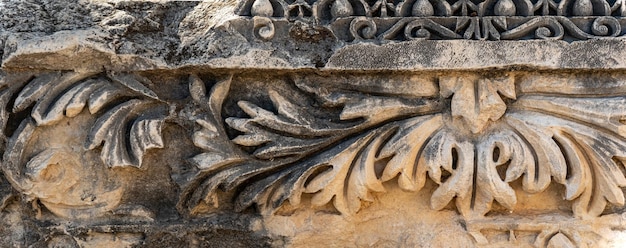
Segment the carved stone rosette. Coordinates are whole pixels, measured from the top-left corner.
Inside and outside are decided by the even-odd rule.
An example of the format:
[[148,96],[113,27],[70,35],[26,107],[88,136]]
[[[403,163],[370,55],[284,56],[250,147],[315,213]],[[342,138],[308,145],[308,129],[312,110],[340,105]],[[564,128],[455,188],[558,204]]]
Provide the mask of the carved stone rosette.
[[[44,34],[0,28],[3,59],[0,74],[0,142],[2,178],[0,196],[5,240],[0,238],[0,245],[14,243],[20,246],[109,247],[302,246],[370,246],[567,247],[618,246],[626,236],[625,195],[626,175],[626,58],[622,53],[626,6],[623,1],[589,0],[246,0],[225,2],[163,3],[128,2],[90,5],[95,25]],[[78,41],[63,47],[63,40],[74,35]]]

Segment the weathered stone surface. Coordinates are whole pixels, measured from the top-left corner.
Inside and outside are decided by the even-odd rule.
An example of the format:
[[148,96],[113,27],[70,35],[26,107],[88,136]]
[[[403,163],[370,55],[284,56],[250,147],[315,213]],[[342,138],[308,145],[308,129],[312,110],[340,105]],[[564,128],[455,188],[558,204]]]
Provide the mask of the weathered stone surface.
[[[236,1],[182,1],[160,2],[156,1],[84,2],[67,4],[60,1],[26,2],[6,0],[2,8],[0,36],[4,52],[2,64],[4,68],[36,68],[48,70],[95,70],[103,68],[111,70],[143,70],[184,68],[190,66],[204,66],[213,68],[300,69],[400,70],[445,69],[487,69],[496,67],[521,66],[542,69],[586,69],[591,68],[624,69],[623,39],[586,39],[602,31],[582,30],[601,22],[598,30],[605,30],[610,37],[615,30],[611,21],[575,18],[571,25],[559,24],[564,18],[538,22],[552,28],[554,24],[567,32],[572,25],[583,28],[573,33],[578,37],[564,36],[560,38],[519,42],[500,42],[466,41],[460,36],[449,40],[400,42],[396,39],[384,40],[384,30],[377,32],[378,37],[371,40],[354,40],[339,27],[351,24],[346,21],[338,21],[330,25],[321,25],[325,21],[303,17],[291,23],[279,18],[273,22],[276,39],[258,40],[255,36],[251,20],[238,18],[234,12],[238,10]],[[621,26],[622,18],[618,17],[613,24]],[[391,19],[401,24],[406,22],[397,17]],[[519,25],[520,20],[510,17],[513,24]],[[542,26],[535,27],[539,35]],[[521,36],[526,40],[533,36]]]
[[452,1],[434,0],[288,0],[110,1],[4,0],[0,2],[0,145],[2,174],[0,178],[0,246],[35,247],[475,247],[621,247],[626,241],[626,216],[624,212],[626,180],[626,84],[624,44],[626,8],[623,1],[521,0]]

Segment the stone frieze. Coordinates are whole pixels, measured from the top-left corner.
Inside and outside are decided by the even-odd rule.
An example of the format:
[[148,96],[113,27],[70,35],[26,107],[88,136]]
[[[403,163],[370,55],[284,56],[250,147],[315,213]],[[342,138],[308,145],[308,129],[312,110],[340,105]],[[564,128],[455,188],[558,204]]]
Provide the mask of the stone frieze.
[[237,13],[243,17],[242,21],[249,24],[241,32],[252,31],[257,38],[264,40],[271,40],[276,30],[295,25],[299,22],[321,24],[343,41],[350,42],[367,41],[381,43],[423,39],[438,39],[510,40],[531,39],[581,40],[622,36],[623,17],[625,13],[622,1],[588,0],[539,1],[521,0],[474,1],[418,0],[395,1],[377,0],[322,0],[318,1],[250,0],[241,2]]
[[[188,128],[186,134],[194,147],[178,147],[198,151],[181,163],[187,163],[194,168],[180,183],[181,188],[177,210],[193,219],[221,211],[256,212],[263,216],[284,215],[297,209],[320,208],[345,216],[356,215],[392,187],[397,187],[408,193],[426,190],[424,199],[433,211],[455,211],[467,224],[467,231],[479,245],[491,243],[481,230],[507,230],[510,241],[515,239],[516,231],[537,232],[531,243],[540,247],[556,241],[580,245],[599,235],[591,226],[621,227],[622,217],[614,209],[624,206],[626,142],[622,122],[626,114],[626,79],[622,73],[550,73],[502,70],[486,73],[465,72],[365,73],[268,73],[261,77],[248,73],[213,73],[201,71],[177,74],[169,81],[160,81],[158,86],[151,80],[159,74],[110,72],[79,73],[73,72],[6,73],[2,79],[4,152],[2,166],[4,175],[19,196],[57,218],[77,221],[126,215],[124,222],[154,221],[154,213],[140,204],[123,203],[125,184],[108,172],[126,168],[131,171],[151,166],[144,158],[148,153],[159,154],[172,147],[162,135],[164,127]],[[554,210],[548,207],[533,215],[538,219],[518,220],[530,217],[517,206],[546,191],[551,191],[562,205]],[[185,88],[175,100],[159,94],[157,88],[185,84]],[[559,211],[560,224],[554,228],[546,218],[554,211]]]

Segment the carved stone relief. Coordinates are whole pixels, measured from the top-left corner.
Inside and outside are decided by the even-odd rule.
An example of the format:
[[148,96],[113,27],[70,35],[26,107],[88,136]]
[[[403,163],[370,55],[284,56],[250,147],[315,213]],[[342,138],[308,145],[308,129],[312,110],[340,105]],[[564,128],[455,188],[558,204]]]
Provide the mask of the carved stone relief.
[[[533,73],[513,71],[492,71],[488,73],[459,72],[387,73],[287,73],[260,77],[245,73],[216,75],[199,72],[178,74],[171,84],[187,81],[188,97],[175,101],[160,96],[148,87],[154,85],[149,75],[109,72],[93,73],[55,72],[6,74],[2,94],[6,140],[2,169],[6,178],[25,200],[59,218],[78,220],[121,217],[125,220],[154,222],[154,213],[140,205],[121,204],[125,187],[122,180],[114,177],[116,168],[142,168],[146,152],[158,152],[167,145],[162,136],[164,125],[194,127],[189,137],[199,152],[189,159],[197,171],[182,184],[178,210],[191,216],[201,216],[219,211],[258,211],[263,215],[286,215],[298,208],[321,208],[342,215],[355,215],[391,184],[409,192],[428,191],[426,200],[433,210],[455,210],[467,224],[467,231],[479,245],[490,243],[483,230],[506,230],[513,241],[517,231],[537,232],[532,244],[543,246],[551,242],[571,243],[579,246],[588,241],[586,235],[598,235],[591,226],[621,227],[622,217],[615,209],[624,205],[624,154],[626,142],[622,132],[626,83],[622,73],[586,74]],[[525,194],[524,198],[546,191],[551,184],[562,202],[558,209],[543,208],[527,225],[515,218],[528,218],[527,214],[517,215],[518,194]],[[558,210],[564,224],[553,227],[541,217]]]
[[244,16],[251,16],[254,29],[254,35],[263,40],[271,40],[276,30],[291,23],[306,22],[323,24],[335,33],[340,33],[339,39],[347,41],[358,42],[366,41],[387,42],[420,39],[465,39],[488,40],[546,39],[558,39],[575,40],[622,36],[622,18],[626,13],[622,2],[579,0],[575,1],[527,0],[514,1],[510,0],[471,1],[467,0],[456,1],[434,0],[336,0],[293,1],[277,0],[250,0],[241,2],[237,14]]
[[[11,23],[0,27],[2,66],[0,73],[0,217],[0,246],[37,247],[398,247],[619,247],[626,242],[626,197],[626,76],[621,49],[625,6],[622,1],[588,0],[491,0],[481,1],[459,0],[246,0],[157,3],[135,1],[67,4],[50,1],[23,9],[44,9],[51,21],[66,20],[62,13],[72,16],[90,16],[78,24],[48,32]],[[24,15],[13,1],[4,1],[0,9],[6,7]],[[552,59],[555,46],[562,47],[558,59]],[[565,55],[587,50],[577,59]],[[0,20],[9,20],[9,14],[0,14]]]

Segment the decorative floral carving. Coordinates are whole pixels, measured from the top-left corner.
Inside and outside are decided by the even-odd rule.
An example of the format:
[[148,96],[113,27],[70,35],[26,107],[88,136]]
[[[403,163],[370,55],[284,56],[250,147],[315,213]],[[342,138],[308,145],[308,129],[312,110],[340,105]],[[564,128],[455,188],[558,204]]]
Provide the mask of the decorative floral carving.
[[[267,17],[306,16],[307,10],[317,10],[314,16],[318,19],[328,19],[352,16],[381,17],[409,16],[420,17],[443,16],[528,16],[536,15],[541,16],[557,15],[562,16],[598,16],[621,15],[622,1],[616,1],[612,3],[605,0],[565,0],[561,1],[543,0],[534,1],[526,0],[483,0],[479,1],[461,0],[450,1],[438,0],[398,0],[394,1],[380,0],[311,0],[307,1],[301,0],[246,0],[241,3],[238,12],[241,15],[263,16]],[[261,8],[265,14],[259,15]]]
[[[428,191],[429,204],[435,211],[455,206],[477,244],[514,245],[522,237],[537,246],[556,245],[585,246],[584,242],[600,240],[591,227],[601,220],[618,227],[624,221],[615,214],[603,215],[609,205],[624,206],[625,200],[622,188],[626,186],[626,137],[623,120],[626,115],[626,81],[621,74],[606,76],[569,75],[563,77],[532,73],[495,71],[482,74],[469,72],[374,75],[370,74],[322,75],[307,73],[265,77],[278,82],[259,86],[268,102],[256,97],[239,99],[246,76],[230,75],[209,84],[193,73],[188,79],[192,103],[186,106],[194,114],[188,115],[197,126],[192,138],[194,145],[203,151],[190,159],[199,171],[183,189],[178,210],[195,215],[221,208],[225,197],[234,196],[233,208],[239,212],[255,205],[263,214],[271,214],[286,203],[298,207],[307,204],[330,207],[345,215],[353,215],[393,184],[406,191]],[[8,180],[26,199],[36,201],[57,216],[65,218],[90,218],[107,215],[129,215],[151,221],[153,214],[141,206],[127,206],[122,203],[123,186],[101,172],[108,169],[101,166],[140,166],[146,150],[165,146],[159,132],[168,113],[165,105],[155,93],[146,86],[152,82],[136,74],[54,72],[34,75],[18,74],[4,77],[0,99],[5,105],[2,119],[8,136],[2,166]],[[552,184],[551,190],[561,190],[562,197],[571,204],[572,215],[557,217],[558,229],[539,217],[531,223],[513,215],[493,217],[494,203],[512,211],[516,209],[521,191],[532,194],[546,191]],[[62,147],[29,150],[38,129],[55,127],[74,118],[90,118],[83,150],[78,151]]]
[[602,246],[603,238],[603,233],[592,227],[600,225],[609,228],[614,228],[619,229],[623,228],[624,216],[614,214],[601,217],[593,220],[583,221],[569,218],[568,216],[555,214],[551,215],[537,215],[532,218],[516,217],[500,217],[466,221],[468,233],[473,237],[478,245],[483,246],[519,246],[528,245],[534,247],[593,247]]
[[[511,182],[521,180],[523,190],[530,193],[542,192],[552,183],[565,185],[565,199],[573,202],[573,215],[583,218],[599,216],[607,204],[624,205],[624,197],[621,187],[626,186],[623,160],[626,156],[626,142],[620,121],[626,113],[623,96],[597,97],[602,91],[614,95],[625,87],[621,80],[609,88],[598,87],[589,93],[579,86],[585,82],[571,79],[561,85],[559,91],[550,88],[544,83],[531,80],[516,82],[514,75],[479,76],[472,73],[452,76],[442,75],[430,79],[406,78],[395,83],[387,81],[393,88],[367,88],[369,78],[356,77],[330,82],[323,78],[313,76],[295,77],[295,85],[302,91],[314,95],[323,106],[342,109],[337,119],[321,118],[309,107],[299,105],[298,101],[276,91],[268,91],[276,113],[244,100],[237,104],[250,117],[225,117],[225,124],[242,133],[230,141],[223,139],[226,129],[222,128],[220,107],[228,92],[230,79],[217,84],[206,101],[201,92],[195,98],[213,114],[196,121],[203,127],[194,137],[197,146],[207,151],[194,159],[203,173],[181,204],[201,212],[197,207],[217,204],[217,190],[231,190],[245,183],[244,189],[238,194],[235,207],[240,210],[254,204],[270,212],[288,200],[292,205],[299,205],[303,194],[311,194],[313,205],[332,204],[341,213],[348,214],[358,212],[362,201],[372,201],[371,192],[384,192],[383,183],[395,179],[401,188],[410,191],[419,191],[429,179],[438,185],[430,198],[432,209],[442,209],[454,200],[460,213],[467,217],[480,217],[489,212],[494,201],[511,210],[518,201]],[[198,78],[192,78],[192,91],[202,92]],[[362,85],[351,84],[349,80],[358,80]]]
[[290,17],[295,18],[300,18],[311,17],[313,14],[313,9],[312,7],[307,1],[303,0],[291,0],[288,6],[288,12]]
[[[340,38],[350,34],[348,41],[368,40],[377,42],[411,40],[415,38],[428,39],[457,39],[461,38],[483,40],[550,39],[562,39],[569,37],[576,39],[589,39],[603,37],[623,36],[621,19],[614,16],[623,16],[623,7],[620,0],[612,4],[604,0],[567,0],[556,2],[549,0],[532,2],[528,0],[486,0],[478,2],[462,0],[450,2],[441,0],[372,1],[356,0],[332,0],[283,2],[283,0],[259,0],[257,1],[244,1],[238,13],[244,16],[254,16],[255,35],[262,40],[269,40],[267,35],[258,35],[258,18],[266,18],[265,23],[272,23],[286,17],[290,20],[297,19],[328,27]],[[311,9],[313,18],[303,19]],[[419,27],[420,33],[415,33],[415,27]],[[406,28],[404,32],[397,31]]]
[[488,39],[492,39],[499,40],[501,30],[506,30],[507,26],[506,20],[502,17],[486,17],[482,18],[457,18],[456,33],[462,33],[465,39],[477,39],[481,40]]
[[464,124],[458,125],[469,127],[472,133],[480,133],[485,129],[488,122],[499,120],[504,114],[506,110],[506,105],[499,94],[512,99],[516,99],[515,86],[512,78],[506,77],[494,79],[490,78],[481,78],[477,80],[472,78],[448,77],[440,77],[440,95],[446,98],[451,97],[451,114],[454,120],[462,120]]
[[[112,180],[100,175],[91,167],[91,158],[81,157],[89,151],[95,150],[99,153],[103,164],[109,167],[141,166],[144,153],[150,149],[163,147],[161,131],[168,110],[155,93],[144,85],[151,82],[146,78],[133,74],[111,72],[107,74],[84,72],[51,72],[36,75],[20,74],[4,77],[0,83],[0,105],[3,112],[1,120],[3,133],[11,136],[7,141],[2,162],[2,168],[7,178],[16,189],[33,200],[37,199],[51,211],[59,216],[71,218],[93,217],[113,210],[120,202],[122,189]],[[50,147],[36,154],[26,155],[27,148],[38,128],[58,126],[61,121],[76,117],[85,112],[95,116],[95,122],[86,133],[83,152],[64,148]],[[17,127],[7,127],[8,122],[19,123]],[[146,211],[134,208],[140,213]]]

